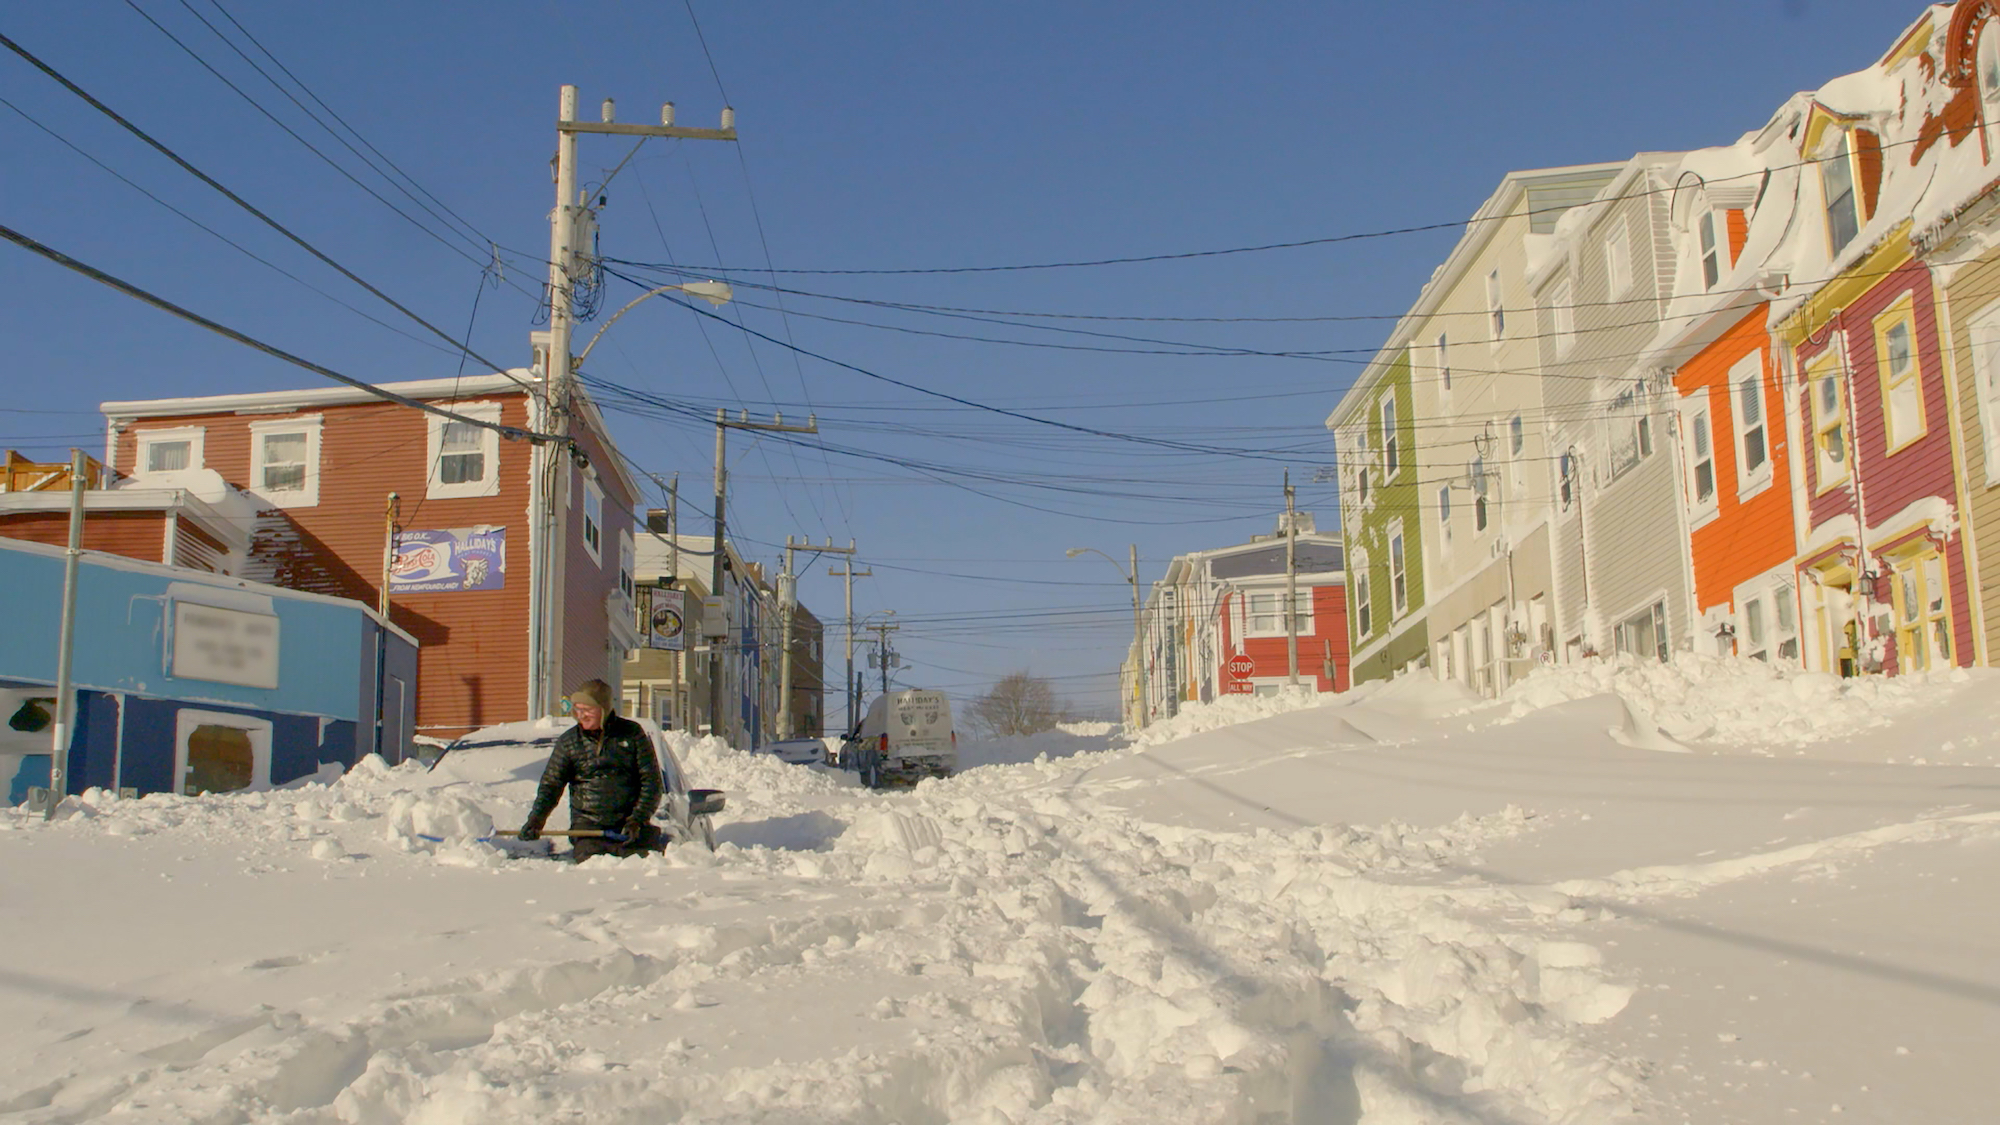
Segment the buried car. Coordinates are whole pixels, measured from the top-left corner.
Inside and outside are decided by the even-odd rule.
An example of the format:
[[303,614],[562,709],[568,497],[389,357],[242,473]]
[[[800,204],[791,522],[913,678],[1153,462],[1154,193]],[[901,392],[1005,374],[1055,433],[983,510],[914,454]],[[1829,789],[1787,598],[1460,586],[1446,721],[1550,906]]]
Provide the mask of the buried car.
[[[692,788],[687,774],[656,721],[648,718],[631,719],[647,731],[662,770],[662,802],[652,818],[660,829],[664,843],[695,840],[714,850],[713,816],[725,808],[725,796],[722,790]],[[446,755],[461,751],[526,746],[548,753],[568,725],[522,724],[483,729],[446,746],[429,762],[432,770]]]
[[815,737],[807,737],[782,740],[762,745],[755,752],[761,755],[769,755],[790,764],[806,764],[825,763],[832,754],[830,743],[836,746],[840,740]]

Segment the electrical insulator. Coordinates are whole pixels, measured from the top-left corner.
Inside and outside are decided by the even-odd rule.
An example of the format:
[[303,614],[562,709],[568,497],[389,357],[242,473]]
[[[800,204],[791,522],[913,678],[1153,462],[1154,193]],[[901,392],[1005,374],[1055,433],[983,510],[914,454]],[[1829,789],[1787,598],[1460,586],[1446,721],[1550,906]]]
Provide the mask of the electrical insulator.
[[735,115],[733,107],[725,107],[721,113],[721,128],[724,130],[733,130],[735,127]]
[[601,107],[601,119],[603,123],[613,123],[615,118],[614,109],[614,99],[610,98],[605,98]]
[[661,125],[669,127],[673,126],[675,109],[674,103],[670,102],[662,103],[661,112]]

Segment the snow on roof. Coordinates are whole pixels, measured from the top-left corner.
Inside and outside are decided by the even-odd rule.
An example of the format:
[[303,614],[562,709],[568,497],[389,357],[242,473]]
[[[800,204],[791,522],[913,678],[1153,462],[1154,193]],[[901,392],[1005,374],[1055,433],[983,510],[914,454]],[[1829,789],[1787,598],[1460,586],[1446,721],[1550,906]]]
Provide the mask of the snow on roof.
[[[108,417],[130,418],[282,409],[374,401],[377,397],[359,388],[340,385],[324,385],[310,388],[220,395],[102,402],[99,409]],[[539,376],[524,368],[505,372],[434,379],[375,384],[378,388],[416,399],[456,399],[502,391],[528,393],[539,390]]]

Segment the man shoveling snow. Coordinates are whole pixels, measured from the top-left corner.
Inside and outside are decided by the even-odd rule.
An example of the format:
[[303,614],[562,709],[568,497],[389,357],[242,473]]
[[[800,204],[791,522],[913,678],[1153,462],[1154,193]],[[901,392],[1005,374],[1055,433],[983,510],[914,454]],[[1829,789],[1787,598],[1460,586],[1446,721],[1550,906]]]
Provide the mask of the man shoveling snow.
[[571,857],[578,863],[600,854],[627,856],[659,848],[662,834],[650,821],[662,798],[663,778],[648,732],[637,723],[615,714],[610,686],[600,679],[590,679],[568,696],[577,723],[556,739],[533,804],[518,835],[524,842],[538,839],[553,808],[569,788],[572,831],[603,831],[607,835],[573,837]]

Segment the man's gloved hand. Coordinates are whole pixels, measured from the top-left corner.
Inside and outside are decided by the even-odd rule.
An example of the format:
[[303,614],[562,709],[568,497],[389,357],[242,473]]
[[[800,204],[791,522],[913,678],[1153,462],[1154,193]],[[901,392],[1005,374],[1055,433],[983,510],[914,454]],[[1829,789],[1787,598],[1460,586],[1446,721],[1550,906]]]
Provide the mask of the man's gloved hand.
[[626,821],[620,830],[626,842],[636,844],[644,839],[646,822],[643,818],[635,817]]
[[542,823],[531,821],[523,825],[517,834],[517,838],[524,842],[533,842],[541,838]]

